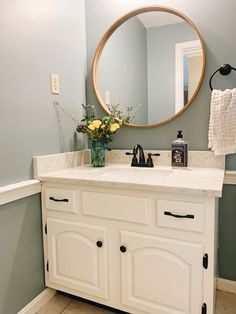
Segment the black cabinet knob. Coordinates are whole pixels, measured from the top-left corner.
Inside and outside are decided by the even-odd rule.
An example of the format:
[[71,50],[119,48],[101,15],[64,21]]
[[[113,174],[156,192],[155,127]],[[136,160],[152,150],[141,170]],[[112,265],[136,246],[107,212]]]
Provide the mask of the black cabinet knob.
[[97,241],[96,244],[99,248],[103,246],[103,245],[102,241]]
[[120,251],[123,253],[125,253],[127,249],[126,248],[125,246],[120,246]]

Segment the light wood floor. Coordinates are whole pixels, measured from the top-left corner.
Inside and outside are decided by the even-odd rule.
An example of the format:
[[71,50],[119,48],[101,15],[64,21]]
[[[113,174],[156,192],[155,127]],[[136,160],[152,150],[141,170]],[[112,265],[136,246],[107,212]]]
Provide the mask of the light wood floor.
[[[115,313],[89,304],[87,304],[79,301],[69,297],[60,294],[56,294],[50,301],[39,310],[36,314],[108,314]],[[217,296],[217,307],[216,314],[236,314],[236,294],[226,293],[227,292],[218,291]]]

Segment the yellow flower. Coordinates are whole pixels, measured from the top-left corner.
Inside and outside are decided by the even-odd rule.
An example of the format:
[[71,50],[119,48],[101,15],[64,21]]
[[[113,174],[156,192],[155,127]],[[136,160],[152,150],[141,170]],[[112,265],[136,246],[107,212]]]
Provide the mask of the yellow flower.
[[118,123],[114,123],[110,125],[110,130],[111,132],[115,132],[116,130],[120,128],[120,125]]
[[93,124],[95,128],[99,128],[101,126],[102,122],[99,120],[95,120],[94,119]]
[[94,131],[95,127],[93,123],[92,123],[88,125],[88,128],[93,131]]

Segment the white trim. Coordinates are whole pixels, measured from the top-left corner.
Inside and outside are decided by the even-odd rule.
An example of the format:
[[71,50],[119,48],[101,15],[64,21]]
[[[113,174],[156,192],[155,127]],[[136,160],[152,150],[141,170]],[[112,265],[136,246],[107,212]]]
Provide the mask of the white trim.
[[16,314],[34,314],[44,305],[53,297],[56,292],[56,290],[49,288],[47,288],[34,299],[22,309]]
[[235,293],[236,295],[236,281],[226,280],[227,279],[218,278],[217,287],[218,290],[224,291],[232,293]]
[[194,41],[190,41],[179,43],[178,42],[175,46],[175,113],[176,113],[182,109],[184,105],[184,73],[183,68],[184,70],[184,56],[189,56],[187,57],[196,56],[201,56],[202,54],[201,44],[200,40],[192,40]]
[[41,184],[39,180],[26,180],[28,181],[24,181],[17,183],[1,187],[0,188],[0,205],[2,205],[31,195],[41,192]]
[[236,171],[233,171],[227,170],[225,171],[224,184],[231,184],[236,185]]

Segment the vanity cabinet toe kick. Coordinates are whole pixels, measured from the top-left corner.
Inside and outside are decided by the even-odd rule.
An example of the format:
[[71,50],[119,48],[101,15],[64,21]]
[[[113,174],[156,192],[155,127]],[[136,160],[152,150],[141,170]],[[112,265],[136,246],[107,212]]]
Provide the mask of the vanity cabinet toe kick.
[[92,301],[135,314],[180,314],[215,313],[215,292],[218,210],[218,201],[216,197],[153,192],[118,189],[44,182],[42,190],[42,197],[45,268],[46,286],[66,292]]

